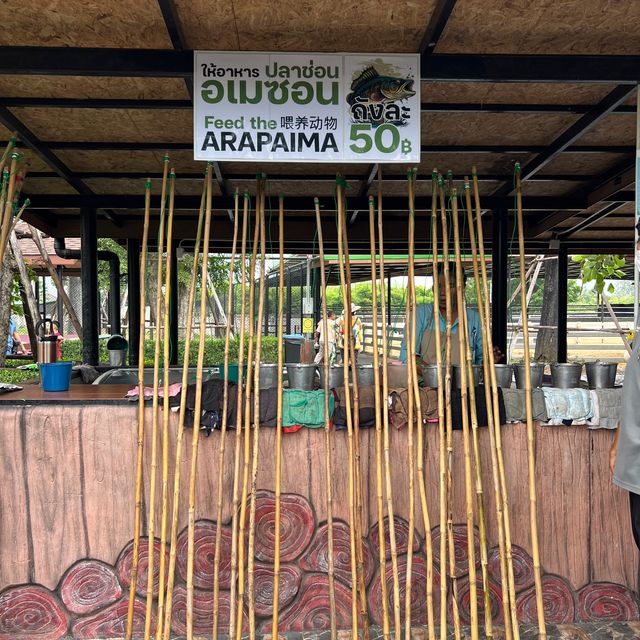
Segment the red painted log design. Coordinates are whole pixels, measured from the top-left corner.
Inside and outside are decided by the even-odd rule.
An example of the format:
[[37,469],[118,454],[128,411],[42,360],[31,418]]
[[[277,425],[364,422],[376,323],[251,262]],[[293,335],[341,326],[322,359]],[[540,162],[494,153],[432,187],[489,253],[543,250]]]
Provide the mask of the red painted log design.
[[[561,577],[549,574],[542,576],[543,605],[546,622],[552,624],[561,624],[573,622],[575,615],[575,606],[574,595],[570,585]],[[517,596],[517,611],[518,619],[524,623],[537,624],[537,610],[535,586]]]
[[68,626],[68,618],[64,610],[53,593],[41,586],[22,586],[9,589],[0,594],[0,640],[15,640],[19,638],[28,638],[32,640],[57,640],[66,634]]
[[[263,617],[272,616],[273,608],[274,576],[274,569],[272,564],[256,563],[254,573],[255,601],[255,611],[257,616]],[[294,565],[281,565],[279,580],[279,603],[278,610],[281,611],[290,604],[297,597],[302,579],[302,571]],[[248,593],[248,576],[245,592]]]
[[[124,637],[127,625],[128,603],[128,598],[125,596],[116,603],[101,611],[92,615],[80,618],[72,625],[73,638],[80,640],[92,640],[96,638],[105,638]],[[136,599],[134,605],[133,633],[135,638],[143,638],[144,634],[145,610],[145,604],[141,599]],[[151,629],[153,634],[157,623],[156,615],[152,612],[152,618]]]
[[[316,528],[315,518],[309,502],[306,498],[296,494],[283,494],[281,498],[281,562],[290,562],[299,557],[305,550],[309,544]],[[255,557],[260,561],[269,563],[273,562],[275,555],[275,493],[268,491],[258,491],[256,502],[256,530]]]
[[[303,579],[299,595],[290,607],[283,611],[279,619],[279,629],[283,631],[316,631],[330,629],[329,585],[327,576],[322,574],[306,574]],[[351,591],[339,581],[335,581],[337,629],[351,629]],[[272,626],[270,619],[262,624],[261,633],[270,633]]]
[[[342,580],[346,585],[351,585],[351,569],[350,534],[348,525],[342,522],[334,522],[333,526],[334,568],[335,576]],[[326,523],[319,527],[313,540],[307,551],[300,561],[300,566],[306,571],[328,573],[328,527]],[[374,572],[374,564],[371,549],[366,540],[363,544],[363,555],[365,579],[365,584],[369,584]]]
[[[195,587],[209,590],[213,588],[213,582],[216,535],[217,527],[214,522],[201,520],[195,523],[194,582]],[[221,531],[220,568],[220,589],[230,589],[231,565],[231,542],[232,536],[229,528],[222,526]],[[186,582],[187,574],[188,529],[184,529],[178,537],[176,551],[178,572]]]
[[[138,574],[136,584],[136,593],[141,596],[146,597],[147,589],[148,553],[148,537],[140,537],[140,544]],[[133,556],[133,543],[131,540],[120,554],[116,563],[116,571],[121,583],[127,590],[131,583],[131,571]],[[154,542],[154,572],[153,576],[154,580],[153,595],[157,598],[159,587],[159,572],[160,542],[157,538]],[[168,567],[168,548],[166,554],[166,562],[165,566]]]
[[[409,531],[407,522],[398,516],[394,516],[395,533],[397,554],[404,554],[408,552],[408,535]],[[371,529],[370,537],[371,543],[376,559],[379,557],[379,529],[377,521]],[[388,517],[384,517],[384,524],[385,554],[387,560],[391,558],[389,530],[388,526],[389,522]],[[416,553],[420,550],[422,543],[422,538],[414,531],[413,551]]]
[[[467,577],[457,580],[458,607],[461,624],[469,625],[471,621],[470,608],[470,583]],[[498,585],[491,581],[489,582],[490,590],[491,612],[493,622],[499,624],[503,624],[502,595],[502,591]],[[482,587],[482,581],[479,577],[477,581],[477,600],[479,621],[484,624],[484,591]],[[452,614],[452,603],[453,593],[449,597],[448,608],[450,617]]]
[[[534,585],[534,574],[533,561],[527,552],[519,546],[513,545],[512,550],[513,566],[516,592],[524,591]],[[490,551],[488,559],[488,571],[492,579],[498,584],[501,582],[500,561],[500,555],[499,548],[495,547]]]
[[[453,526],[453,534],[455,554],[456,572],[456,577],[460,578],[468,574],[469,568],[468,545],[468,539],[466,525],[462,524]],[[433,529],[433,547],[434,565],[439,567],[440,561],[440,533],[439,528]],[[476,566],[479,566],[479,535],[477,529],[474,527],[474,542]]]
[[[213,622],[213,595],[211,591],[194,589],[194,603],[193,618],[195,634],[211,636]],[[177,585],[174,590],[172,616],[172,629],[178,634],[182,635],[186,634],[186,615],[187,593],[186,587],[182,585]],[[219,634],[227,634],[230,614],[230,596],[228,591],[219,591]],[[249,627],[246,612],[244,612],[243,630],[247,631]]]
[[[411,609],[411,624],[426,624],[427,620],[426,607],[426,564],[424,558],[420,556],[414,556],[412,563]],[[378,572],[369,590],[368,599],[369,611],[372,618],[377,624],[382,624],[382,591],[379,572]],[[398,560],[398,569],[401,610],[401,617],[404,622],[405,616],[406,578],[408,556],[400,556]],[[436,566],[434,566],[433,584],[434,608],[434,614],[437,619],[440,614],[440,576]],[[386,566],[386,575],[387,597],[389,612],[393,611],[394,596],[393,591],[393,569],[390,561]]]
[[83,560],[72,567],[64,577],[60,586],[60,595],[64,604],[70,612],[82,615],[88,614],[115,602],[124,594],[113,568],[105,563],[95,560]]
[[617,621],[637,620],[639,615],[638,605],[632,592],[621,585],[610,583],[591,583],[578,591],[578,603],[577,618],[578,622]]

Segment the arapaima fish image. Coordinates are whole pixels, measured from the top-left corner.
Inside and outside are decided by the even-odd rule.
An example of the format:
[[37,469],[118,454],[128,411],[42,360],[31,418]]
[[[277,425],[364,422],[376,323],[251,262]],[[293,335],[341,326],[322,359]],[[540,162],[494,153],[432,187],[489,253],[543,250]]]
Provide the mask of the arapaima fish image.
[[347,102],[351,105],[361,102],[377,103],[381,103],[398,101],[412,97],[416,93],[413,89],[414,79],[400,78],[388,76],[381,76],[374,66],[370,66],[365,69],[353,81],[350,88],[351,90],[347,97]]

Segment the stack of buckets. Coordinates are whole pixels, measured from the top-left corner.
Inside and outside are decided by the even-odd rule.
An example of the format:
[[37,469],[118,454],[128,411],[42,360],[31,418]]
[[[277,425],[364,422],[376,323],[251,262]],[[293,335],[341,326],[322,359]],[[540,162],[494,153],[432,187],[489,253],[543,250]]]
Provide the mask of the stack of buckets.
[[36,332],[38,337],[37,344],[37,360],[40,373],[42,390],[46,392],[51,392],[68,391],[70,384],[72,362],[57,362],[57,348],[58,336],[53,327],[58,323],[46,318],[36,324]]

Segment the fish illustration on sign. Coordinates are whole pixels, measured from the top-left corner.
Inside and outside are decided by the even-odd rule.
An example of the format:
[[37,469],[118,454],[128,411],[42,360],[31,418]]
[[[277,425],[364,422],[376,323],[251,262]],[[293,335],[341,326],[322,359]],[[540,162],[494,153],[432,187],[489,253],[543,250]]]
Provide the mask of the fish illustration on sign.
[[351,90],[347,97],[347,102],[351,105],[361,102],[380,103],[400,101],[414,96],[416,92],[413,88],[414,80],[410,78],[401,78],[384,75],[380,75],[374,66],[368,66],[352,81]]

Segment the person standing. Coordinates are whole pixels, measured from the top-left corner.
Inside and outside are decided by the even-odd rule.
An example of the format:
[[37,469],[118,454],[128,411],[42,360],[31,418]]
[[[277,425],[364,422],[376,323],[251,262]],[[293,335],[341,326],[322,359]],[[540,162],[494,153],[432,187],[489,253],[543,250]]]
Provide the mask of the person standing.
[[[327,312],[327,321],[326,319],[327,331],[326,342],[328,343],[329,359],[329,365],[334,364],[336,357],[336,316],[335,312],[331,310]],[[316,341],[319,347],[318,352],[314,361],[316,365],[323,363],[325,352],[325,339],[324,330],[325,322],[322,318],[318,323],[316,329]]]
[[[363,324],[361,319],[357,314],[361,307],[352,302],[351,307],[351,340],[353,341],[355,358],[357,364],[359,353],[364,350],[363,331]],[[345,323],[344,310],[337,322],[337,340],[339,352],[344,362],[344,351],[349,345],[345,340],[346,331]]]
[[14,318],[10,316],[6,354],[11,355],[16,353],[25,354],[26,351],[17,330],[17,324]]

